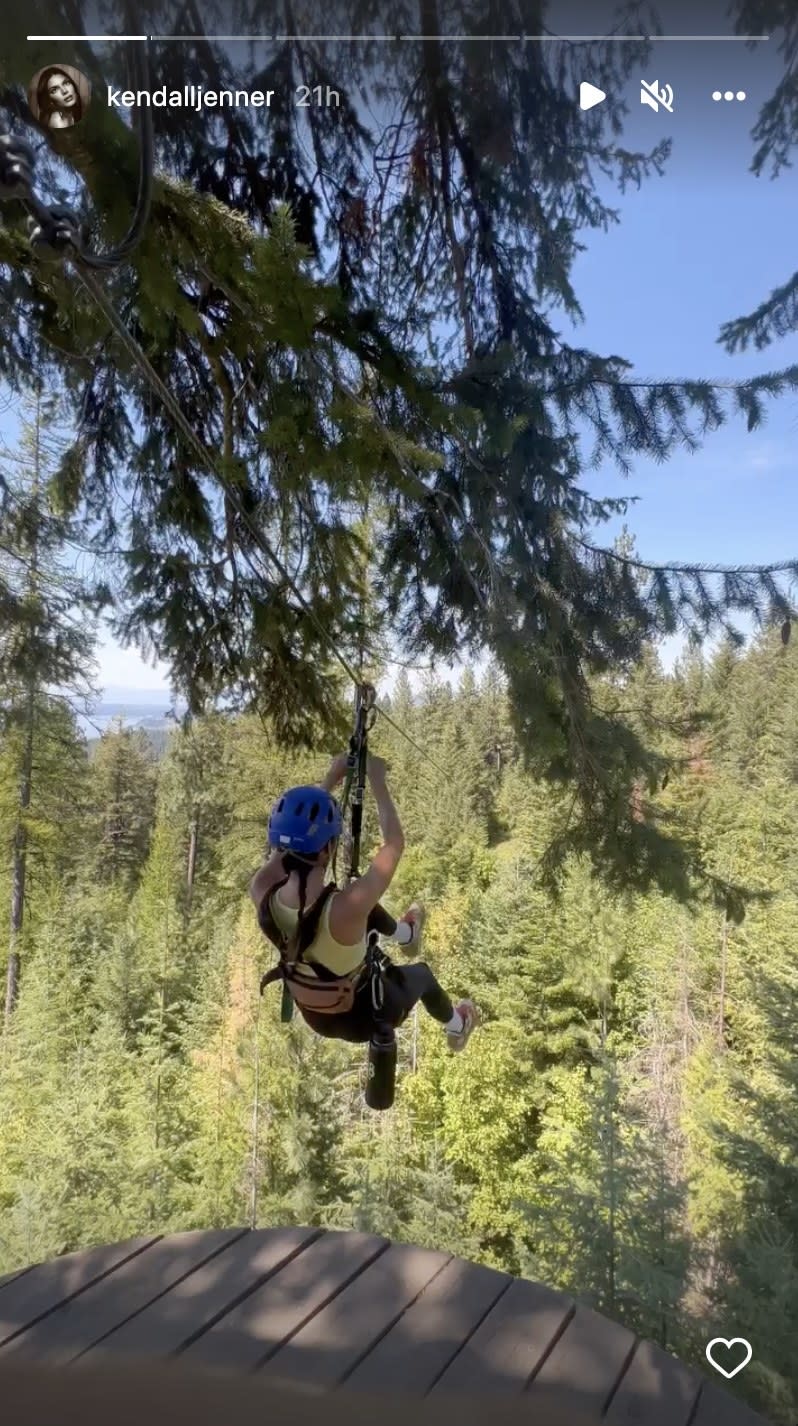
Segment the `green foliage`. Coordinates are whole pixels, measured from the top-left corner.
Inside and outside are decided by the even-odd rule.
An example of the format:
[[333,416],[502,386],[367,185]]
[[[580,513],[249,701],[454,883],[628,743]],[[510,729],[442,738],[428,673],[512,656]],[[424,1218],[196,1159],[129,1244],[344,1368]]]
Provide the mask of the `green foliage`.
[[[398,31],[482,33],[481,43],[399,45],[386,69],[383,46],[358,46],[336,59],[337,107],[282,110],[265,129],[254,112],[152,110],[159,170],[148,226],[131,262],[114,273],[107,291],[206,453],[204,458],[176,428],[127,348],[109,339],[105,317],[61,266],[32,261],[19,211],[0,229],[0,314],[7,336],[0,373],[13,387],[54,379],[68,387],[78,430],[54,477],[61,508],[88,520],[90,546],[102,560],[117,632],[165,658],[195,714],[217,701],[264,716],[284,746],[314,747],[322,728],[344,734],[345,708],[333,650],[379,663],[385,627],[413,658],[487,650],[505,677],[518,749],[536,778],[571,787],[575,807],[548,855],[552,869],[580,850],[620,885],[658,883],[685,896],[696,869],[666,818],[638,821],[629,811],[635,788],[661,779],[662,755],[619,707],[593,705],[593,680],[639,663],[649,640],[683,627],[702,637],[744,610],[761,625],[788,620],[795,558],[769,568],[719,570],[644,562],[628,546],[604,547],[597,532],[628,503],[586,493],[583,471],[607,457],[627,473],[640,453],[662,461],[732,419],[758,426],[771,399],[798,386],[798,367],[762,374],[725,389],[687,372],[681,381],[636,382],[626,359],[574,347],[557,327],[556,312],[581,315],[571,271],[586,232],[605,231],[620,221],[605,192],[608,179],[622,192],[668,170],[669,142],[638,153],[622,143],[624,85],[646,60],[647,45],[591,45],[591,73],[611,98],[588,122],[568,97],[580,79],[577,50],[529,43],[500,51],[487,34],[519,29],[512,0],[497,0],[484,23],[466,0],[452,0],[444,26],[436,0],[425,0],[421,20],[397,16]],[[92,104],[76,147],[49,134],[37,147],[37,183],[58,196],[83,183],[83,218],[97,242],[124,231],[137,161],[133,137],[113,107]],[[331,78],[325,43],[304,39],[236,58],[238,86],[274,84],[281,106],[308,75]],[[199,33],[186,49],[152,47],[161,82],[183,86],[184,66],[211,90],[232,79],[230,55]],[[21,92],[44,50],[10,38],[0,69],[4,101],[21,129],[30,122]],[[68,34],[74,27],[68,0],[37,0],[24,28]],[[83,44],[78,60],[100,88],[117,74],[121,51],[102,60]],[[756,333],[788,325],[794,304],[783,288]],[[445,758],[480,756],[467,731],[451,731]],[[164,0],[152,0],[149,24],[154,34],[173,24]],[[256,0],[246,22],[272,32],[268,5]],[[779,14],[772,19],[791,57],[795,28]],[[629,23],[652,33],[648,5],[634,4]],[[367,612],[364,607],[364,555],[374,564]],[[448,827],[462,814],[455,802],[440,811]]]
[[[174,732],[163,760],[154,764],[137,734],[112,729],[82,772],[79,846],[39,855],[29,902],[28,961],[17,1012],[3,1042],[0,1084],[0,1270],[86,1243],[191,1226],[301,1222],[362,1229],[442,1249],[550,1282],[697,1363],[707,1337],[733,1320],[756,1338],[758,1365],[737,1386],[780,1421],[795,1411],[796,1133],[794,1121],[796,881],[794,749],[785,727],[798,690],[796,667],[776,638],[665,673],[651,657],[622,696],[655,728],[671,770],[667,787],[647,792],[638,815],[672,813],[720,877],[744,879],[756,896],[739,924],[697,884],[687,907],[660,892],[614,892],[595,877],[586,856],[570,856],[554,897],[542,878],[542,859],[568,810],[523,768],[494,672],[452,688],[430,679],[417,695],[400,679],[391,706],[399,725],[434,753],[435,767],[388,725],[376,733],[406,825],[409,845],[389,900],[396,911],[420,892],[429,900],[424,954],[452,996],[474,995],[484,1022],[463,1056],[450,1056],[439,1028],[421,1009],[400,1033],[397,1101],[391,1115],[373,1116],[363,1106],[365,1049],[312,1037],[299,1019],[283,1027],[276,992],[258,997],[258,974],[272,960],[243,892],[263,846],[266,809],[281,785],[323,773],[323,753],[303,764],[254,717],[211,715]],[[53,807],[63,806],[75,775],[68,759],[47,776]],[[0,797],[0,835],[6,837],[14,801]],[[737,736],[738,721],[756,737],[751,759]],[[192,896],[188,896],[189,850],[197,826]],[[365,844],[377,837],[369,803]],[[617,696],[614,686],[596,685],[596,698]],[[120,835],[108,840],[110,806]]]
[[145,735],[125,728],[118,723],[100,740],[92,765],[94,825],[93,830],[94,872],[100,881],[121,882],[130,887],[134,886],[146,859],[154,815],[155,771],[152,755]]
[[72,702],[89,696],[92,659],[91,615],[98,600],[74,566],[80,523],[65,515],[53,490],[54,470],[66,447],[62,402],[55,393],[45,394],[38,378],[32,395],[27,396],[18,415],[18,445],[0,451],[0,800],[5,815],[0,866],[0,904],[6,908],[10,935],[4,1018],[14,1014],[25,950],[29,888],[35,877],[68,870],[80,838],[85,788],[85,751],[76,735]]

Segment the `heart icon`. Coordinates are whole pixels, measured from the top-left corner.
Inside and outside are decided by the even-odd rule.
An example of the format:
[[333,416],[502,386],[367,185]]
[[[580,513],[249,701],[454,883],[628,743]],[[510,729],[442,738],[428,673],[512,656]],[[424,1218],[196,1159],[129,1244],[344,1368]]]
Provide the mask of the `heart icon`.
[[[718,1337],[711,1340],[706,1347],[706,1356],[711,1365],[727,1379],[731,1379],[747,1366],[752,1356],[752,1349],[750,1344],[746,1339],[740,1338],[726,1339]],[[744,1354],[743,1359],[730,1369],[724,1368],[713,1356],[713,1348],[722,1347],[730,1350],[735,1347],[744,1347]]]

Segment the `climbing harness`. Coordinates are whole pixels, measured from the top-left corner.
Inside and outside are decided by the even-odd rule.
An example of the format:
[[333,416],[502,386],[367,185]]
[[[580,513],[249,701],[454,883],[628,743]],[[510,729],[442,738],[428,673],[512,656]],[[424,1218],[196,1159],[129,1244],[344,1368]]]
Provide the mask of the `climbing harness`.
[[280,957],[279,963],[262,977],[260,985],[261,995],[268,985],[280,980],[291,1011],[294,1003],[302,1010],[333,1014],[347,1013],[352,1007],[358,975],[339,977],[304,954],[315,938],[325,905],[336,889],[334,883],[329,883],[293,937],[287,937],[279,929],[270,908],[271,899],[289,880],[288,874],[281,871],[276,881],[265,890],[259,913],[259,923],[262,931],[278,950]]
[[[352,1009],[356,992],[369,979],[376,1010],[376,979],[380,973],[377,933],[369,933],[365,962],[351,976],[338,976],[322,965],[308,958],[305,953],[314,940],[327,902],[337,888],[334,875],[292,938],[281,933],[270,908],[271,898],[288,881],[289,873],[281,868],[275,871],[275,881],[265,888],[259,913],[260,928],[280,953],[280,963],[262,977],[261,990],[278,979],[283,981],[282,1019],[290,1020],[294,1003],[300,1009],[316,1013],[343,1014]],[[349,863],[348,880],[354,880],[359,873],[363,809],[367,772],[368,734],[374,722],[376,693],[372,685],[364,683],[358,686],[355,703],[355,718],[347,759],[347,770],[341,804],[342,818],[350,811]],[[379,1009],[382,1004],[380,982]]]
[[[262,977],[260,990],[279,980],[283,988],[281,1020],[289,1022],[294,1008],[314,1014],[346,1015],[353,1009],[357,994],[370,994],[373,1028],[369,1046],[366,1103],[374,1109],[386,1109],[393,1103],[396,1060],[396,1039],[393,1027],[383,1020],[385,958],[376,930],[368,931],[365,961],[350,975],[340,977],[305,954],[313,943],[327,902],[337,889],[335,879],[327,885],[292,938],[281,933],[270,908],[271,899],[289,878],[283,867],[275,872],[275,879],[264,891],[259,910],[259,925],[279,951],[279,963]],[[341,802],[343,816],[350,815],[348,882],[359,876],[363,812],[368,766],[368,736],[376,717],[376,694],[372,684],[360,683],[356,691],[354,724],[347,757],[347,770]]]

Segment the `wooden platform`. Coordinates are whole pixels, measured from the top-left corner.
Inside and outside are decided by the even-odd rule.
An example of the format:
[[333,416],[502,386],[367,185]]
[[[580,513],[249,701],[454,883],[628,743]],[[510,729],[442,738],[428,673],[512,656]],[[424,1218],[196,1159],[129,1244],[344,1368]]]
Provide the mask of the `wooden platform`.
[[[436,1252],[391,1243],[377,1236],[301,1228],[193,1232],[161,1238],[140,1238],[63,1257],[0,1280],[0,1399],[8,1382],[38,1382],[42,1366],[97,1368],[134,1380],[136,1363],[177,1360],[183,1367],[257,1376],[258,1382],[359,1395],[415,1399],[413,1426],[425,1418],[418,1398],[491,1398],[491,1410],[517,1399],[516,1419],[536,1423],[638,1423],[642,1426],[763,1426],[763,1420],[696,1370],[551,1289]],[[64,1404],[80,1378],[59,1371],[59,1402]]]

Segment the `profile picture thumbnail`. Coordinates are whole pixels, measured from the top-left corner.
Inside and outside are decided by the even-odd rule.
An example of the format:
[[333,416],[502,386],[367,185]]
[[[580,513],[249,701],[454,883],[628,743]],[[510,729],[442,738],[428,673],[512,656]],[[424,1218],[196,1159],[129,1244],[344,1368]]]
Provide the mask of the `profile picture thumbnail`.
[[91,87],[88,79],[80,70],[70,65],[48,65],[33,76],[28,89],[28,103],[34,117],[44,128],[55,129],[71,128],[83,118],[89,106],[91,95]]

